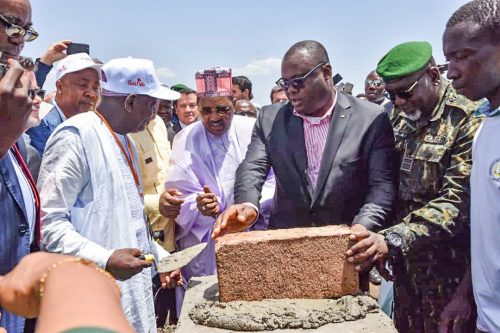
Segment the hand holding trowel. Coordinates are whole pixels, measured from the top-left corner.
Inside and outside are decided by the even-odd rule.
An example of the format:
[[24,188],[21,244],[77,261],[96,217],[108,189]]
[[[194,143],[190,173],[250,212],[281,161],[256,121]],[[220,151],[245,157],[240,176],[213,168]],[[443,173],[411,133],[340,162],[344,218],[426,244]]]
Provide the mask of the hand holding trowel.
[[[174,272],[185,266],[204,250],[208,243],[201,243],[196,245],[174,253],[170,255],[165,257],[158,263],[155,263],[154,256],[150,255],[142,255],[138,258],[144,260],[153,262],[157,271],[160,275],[162,274]],[[166,276],[166,284],[170,284],[172,277],[170,276]],[[184,283],[182,282],[184,287],[186,287]]]

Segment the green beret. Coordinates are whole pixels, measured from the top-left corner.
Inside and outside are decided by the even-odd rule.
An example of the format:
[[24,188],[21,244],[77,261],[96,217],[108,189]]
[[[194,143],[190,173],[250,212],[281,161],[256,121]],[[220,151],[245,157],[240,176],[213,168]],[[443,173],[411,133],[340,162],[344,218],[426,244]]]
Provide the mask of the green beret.
[[170,89],[178,92],[182,90],[190,89],[190,88],[183,84],[177,84],[170,87]]
[[423,68],[430,60],[432,56],[432,47],[430,43],[426,42],[418,42],[417,41],[400,44],[391,49],[379,62],[375,71],[386,81],[390,81],[404,77],[412,74]]

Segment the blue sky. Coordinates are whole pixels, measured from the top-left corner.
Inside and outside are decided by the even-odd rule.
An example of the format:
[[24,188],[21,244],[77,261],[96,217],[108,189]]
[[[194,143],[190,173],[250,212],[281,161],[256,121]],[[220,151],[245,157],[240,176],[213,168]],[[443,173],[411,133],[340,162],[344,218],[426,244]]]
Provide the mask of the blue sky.
[[[399,43],[414,40],[427,40],[432,44],[436,60],[440,63],[444,61],[441,44],[441,39],[447,18],[467,0],[422,0],[414,1],[400,0],[360,1],[317,0],[223,1],[184,0],[180,1],[161,0],[32,0],[34,28],[41,34],[36,41],[27,44],[23,52],[25,56],[39,57],[51,43],[64,39],[90,44],[91,55],[105,62],[113,58],[129,56],[152,59],[162,81],[168,84],[183,83],[194,88],[194,74],[197,70],[216,66],[231,67],[235,75],[246,75],[253,81],[255,101],[262,105],[269,104],[269,92],[280,75],[281,58],[289,47],[299,40],[314,39],[326,46],[335,73],[341,73],[345,80],[354,83],[354,92],[358,93],[364,90],[363,82],[368,72],[376,67],[378,60],[392,47]],[[54,77],[51,73],[44,88],[54,90]]]

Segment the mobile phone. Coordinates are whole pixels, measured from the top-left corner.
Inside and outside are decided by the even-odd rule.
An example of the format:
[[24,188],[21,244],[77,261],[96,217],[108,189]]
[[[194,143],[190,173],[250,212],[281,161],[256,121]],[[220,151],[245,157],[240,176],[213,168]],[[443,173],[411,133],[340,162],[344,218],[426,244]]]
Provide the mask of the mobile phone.
[[333,78],[334,85],[337,85],[343,78],[338,72]]
[[90,54],[89,51],[89,46],[88,44],[76,43],[70,43],[66,51],[68,55],[72,54],[81,53],[85,53]]

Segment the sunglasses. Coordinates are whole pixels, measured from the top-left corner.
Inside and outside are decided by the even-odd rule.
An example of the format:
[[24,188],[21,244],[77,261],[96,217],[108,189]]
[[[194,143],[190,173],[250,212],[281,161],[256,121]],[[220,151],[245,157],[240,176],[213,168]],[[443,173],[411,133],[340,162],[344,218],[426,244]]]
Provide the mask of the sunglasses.
[[2,15],[0,15],[0,20],[6,27],[5,32],[7,36],[12,38],[19,37],[23,37],[24,41],[30,42],[36,39],[39,35],[33,28],[34,27],[30,27],[26,29],[15,24],[11,22],[6,18]]
[[324,63],[319,63],[306,74],[304,76],[295,78],[288,80],[281,78],[277,81],[275,83],[284,90],[288,90],[291,86],[295,87],[293,88],[299,90],[305,87],[305,82],[310,75],[317,69],[326,64]]
[[33,99],[37,96],[41,98],[43,100],[45,96],[46,91],[41,89],[29,89],[28,92],[28,96],[32,99]]
[[410,99],[413,96],[414,92],[414,88],[418,85],[419,81],[422,77],[427,71],[427,70],[422,73],[419,76],[416,80],[409,88],[404,91],[394,93],[392,92],[388,92],[390,100],[393,102],[396,100],[396,97],[406,100]]
[[383,81],[379,79],[374,79],[376,80],[366,80],[365,83],[366,86],[371,87],[369,86],[381,87],[385,84],[384,83]]
[[[223,117],[228,115],[228,113],[233,109],[231,108],[233,107],[229,106],[220,105],[215,107],[215,111],[219,116]],[[210,115],[213,113],[214,109],[208,106],[206,107],[201,108],[201,113],[206,116]]]

